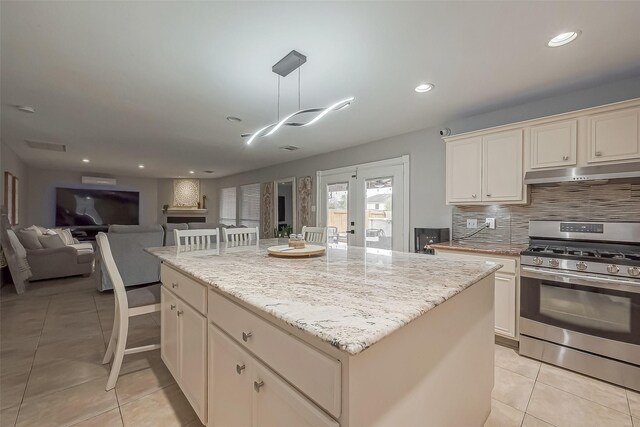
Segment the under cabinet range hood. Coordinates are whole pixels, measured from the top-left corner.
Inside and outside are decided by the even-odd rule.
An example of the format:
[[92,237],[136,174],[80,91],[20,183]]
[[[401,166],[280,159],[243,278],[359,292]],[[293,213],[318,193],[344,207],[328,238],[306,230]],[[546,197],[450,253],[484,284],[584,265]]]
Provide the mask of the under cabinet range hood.
[[539,184],[565,182],[575,182],[601,180],[621,179],[628,178],[640,178],[640,162],[618,164],[578,167],[561,169],[531,171],[525,173],[524,184]]

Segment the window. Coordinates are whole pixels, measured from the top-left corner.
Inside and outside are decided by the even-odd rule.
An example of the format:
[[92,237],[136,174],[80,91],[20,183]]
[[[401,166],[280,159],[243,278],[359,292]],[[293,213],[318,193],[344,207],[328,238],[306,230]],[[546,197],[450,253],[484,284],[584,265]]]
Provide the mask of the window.
[[261,185],[259,184],[253,184],[242,186],[240,188],[240,208],[239,225],[243,225],[249,227],[259,227],[260,223],[260,193]]
[[219,219],[220,223],[227,225],[236,225],[236,188],[234,187],[220,189],[220,198]]

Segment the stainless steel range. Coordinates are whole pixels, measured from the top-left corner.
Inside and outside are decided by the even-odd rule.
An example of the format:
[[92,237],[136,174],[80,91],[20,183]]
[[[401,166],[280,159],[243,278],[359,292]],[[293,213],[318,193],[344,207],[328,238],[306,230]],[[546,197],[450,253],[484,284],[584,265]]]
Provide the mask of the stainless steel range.
[[640,391],[640,222],[589,222],[529,221],[530,245],[521,255],[520,336],[520,354],[553,364]]

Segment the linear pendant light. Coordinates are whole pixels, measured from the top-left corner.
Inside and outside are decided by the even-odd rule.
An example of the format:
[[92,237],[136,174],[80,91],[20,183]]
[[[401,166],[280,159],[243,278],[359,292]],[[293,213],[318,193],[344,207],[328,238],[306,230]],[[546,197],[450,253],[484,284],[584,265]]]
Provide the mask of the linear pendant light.
[[[298,69],[298,111],[287,115],[284,118],[266,126],[253,133],[243,134],[240,136],[250,138],[245,142],[249,146],[256,138],[270,136],[276,132],[284,126],[302,127],[312,125],[333,111],[337,111],[349,106],[355,97],[350,97],[337,102],[325,108],[318,108],[300,109],[300,66],[306,62],[306,57],[293,49],[291,52],[284,57],[272,67],[272,71],[278,75],[278,117],[279,115],[280,87],[280,77],[285,77],[293,71]],[[311,113],[319,113],[310,120],[306,122],[292,122],[288,121],[296,116],[309,114]]]

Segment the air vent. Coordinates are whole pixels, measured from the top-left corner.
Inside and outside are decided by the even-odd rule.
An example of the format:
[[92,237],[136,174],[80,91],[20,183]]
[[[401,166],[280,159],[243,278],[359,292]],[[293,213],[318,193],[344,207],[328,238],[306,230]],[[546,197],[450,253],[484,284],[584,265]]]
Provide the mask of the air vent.
[[62,152],[66,152],[66,145],[54,143],[37,141],[29,140],[25,140],[25,143],[31,148],[41,150],[53,151]]
[[281,150],[292,151],[298,150],[300,147],[293,145],[287,145],[285,146],[279,147]]

